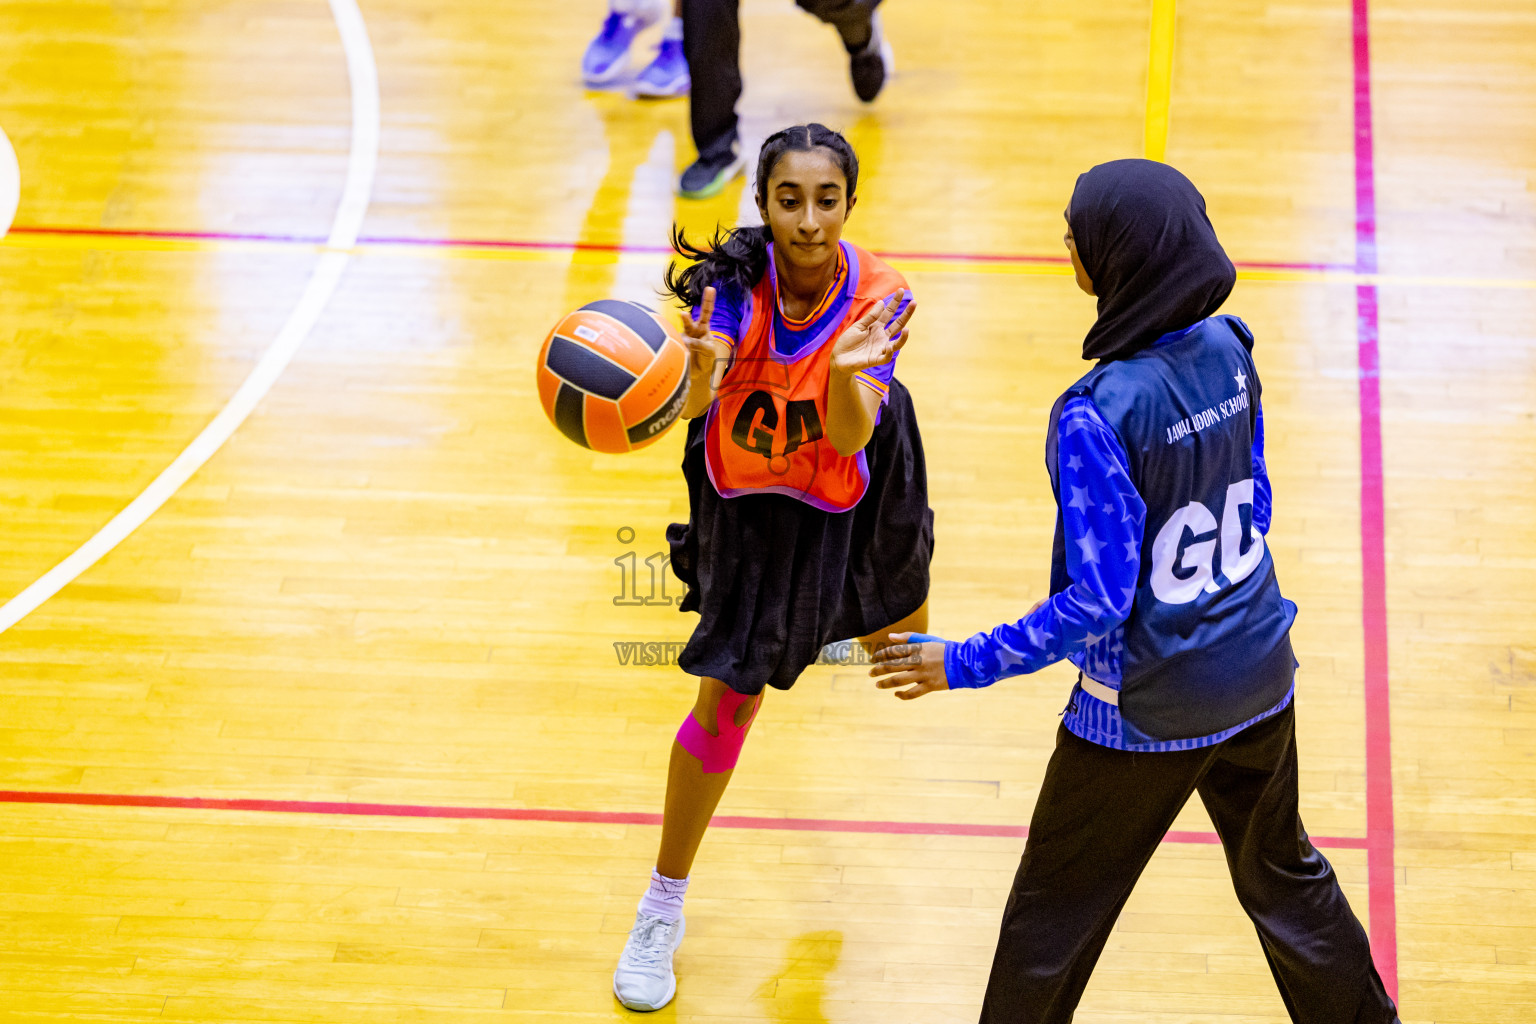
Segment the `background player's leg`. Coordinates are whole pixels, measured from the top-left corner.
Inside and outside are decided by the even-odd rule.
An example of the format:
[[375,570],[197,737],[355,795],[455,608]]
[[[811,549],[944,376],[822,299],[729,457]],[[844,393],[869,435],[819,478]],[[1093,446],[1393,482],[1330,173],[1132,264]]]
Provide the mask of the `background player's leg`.
[[799,6],[837,29],[850,58],[850,74],[855,91],[861,101],[870,102],[877,97],[893,70],[894,63],[890,47],[884,38],[881,23],[876,11],[880,0],[796,0]]
[[1372,962],[1367,936],[1351,909],[1327,860],[1308,840],[1299,815],[1294,708],[1289,708],[1270,720],[1249,728],[1223,745],[1198,790],[1222,841],[1239,901],[1255,925],[1272,972],[1293,1020],[1319,1024],[1390,1024],[1397,1015]]
[[671,17],[665,25],[656,55],[650,63],[637,74],[631,90],[635,97],[658,98],[680,97],[687,94],[690,86],[688,68],[682,45],[683,38],[681,0],[674,0]]
[[849,51],[863,48],[869,42],[873,10],[879,5],[879,0],[796,0],[797,5],[822,21],[835,27]]
[[691,81],[690,114],[692,133],[698,157],[684,173],[679,192],[688,197],[703,198],[717,193],[741,169],[736,108],[743,86],[739,68],[740,36],[738,0],[682,0],[683,46]]
[[[674,740],[670,761],[661,840],[656,869],[663,876],[680,880],[687,877],[710,820],[734,771],[706,772],[699,758],[685,750],[680,742]],[[701,680],[698,698],[692,713],[696,721],[712,735],[717,734],[718,708],[729,687],[719,680],[706,677]],[[751,719],[763,699],[761,693],[735,710],[735,725],[744,727]]]
[[1204,750],[1135,754],[1099,746],[1060,728],[1032,818],[1026,847],[1003,914],[999,939],[980,1017],[982,1024],[1065,1024],[1069,1022],[1112,927],[1139,876],[1192,791],[1211,752]]

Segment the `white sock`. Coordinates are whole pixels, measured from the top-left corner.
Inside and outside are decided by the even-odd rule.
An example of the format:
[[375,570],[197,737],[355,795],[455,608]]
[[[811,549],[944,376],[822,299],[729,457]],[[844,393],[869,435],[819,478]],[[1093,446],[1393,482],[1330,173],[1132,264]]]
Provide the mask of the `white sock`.
[[653,24],[667,15],[669,8],[664,0],[610,0],[610,10],[616,13],[635,16],[641,19],[645,24]]
[[684,899],[689,882],[688,878],[674,879],[662,875],[653,868],[650,887],[640,901],[639,908],[645,916],[660,917],[669,922],[675,922],[681,917]]
[[672,17],[668,22],[663,32],[663,39],[667,40],[680,42],[683,38],[683,25],[681,17]]

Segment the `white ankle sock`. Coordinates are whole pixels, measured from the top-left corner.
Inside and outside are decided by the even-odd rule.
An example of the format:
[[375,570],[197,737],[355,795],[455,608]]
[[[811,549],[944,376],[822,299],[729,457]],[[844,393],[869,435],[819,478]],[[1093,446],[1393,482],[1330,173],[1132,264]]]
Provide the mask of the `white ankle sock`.
[[638,17],[646,24],[653,24],[669,14],[670,10],[663,0],[610,0],[610,10],[616,13]]
[[689,879],[673,879],[662,875],[653,868],[650,887],[640,901],[639,908],[646,916],[660,917],[669,922],[675,922],[681,917],[684,900]]

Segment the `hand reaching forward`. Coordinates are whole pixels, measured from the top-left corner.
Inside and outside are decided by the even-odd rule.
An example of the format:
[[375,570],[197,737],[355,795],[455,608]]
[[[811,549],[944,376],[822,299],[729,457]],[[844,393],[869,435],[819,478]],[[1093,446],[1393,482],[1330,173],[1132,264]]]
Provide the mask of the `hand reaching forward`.
[[892,320],[892,316],[903,300],[910,297],[910,293],[902,290],[883,303],[877,303],[871,310],[845,330],[835,342],[831,359],[833,371],[849,374],[887,363],[905,345],[908,335],[906,327],[915,310],[915,301],[910,302],[900,316]]
[[949,642],[940,638],[920,633],[906,632],[887,634],[892,643],[877,651],[872,658],[871,676],[877,677],[876,686],[881,689],[896,689],[895,696],[908,700],[939,690],[950,689],[945,666],[945,653]]
[[689,372],[691,377],[698,378],[708,377],[711,389],[717,389],[729,365],[731,354],[730,347],[712,337],[710,327],[717,294],[715,287],[707,287],[701,301],[699,318],[695,320],[686,310],[681,313],[684,337],[689,353]]

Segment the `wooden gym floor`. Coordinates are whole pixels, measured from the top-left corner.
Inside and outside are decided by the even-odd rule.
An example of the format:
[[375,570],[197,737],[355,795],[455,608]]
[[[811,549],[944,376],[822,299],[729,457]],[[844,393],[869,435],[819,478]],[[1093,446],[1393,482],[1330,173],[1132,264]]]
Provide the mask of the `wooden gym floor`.
[[[0,570],[0,1021],[578,1022],[619,1020],[608,979],[654,854],[667,748],[694,689],[677,668],[622,663],[625,643],[682,641],[690,628],[645,566],[686,506],[677,467],[681,430],[641,454],[598,458],[564,441],[537,410],[531,361],[553,319],[592,297],[650,295],[673,219],[697,231],[737,217],[742,184],[706,204],[673,200],[674,175],[691,157],[685,106],[582,91],[575,71],[602,2],[354,0],[55,0],[0,8],[0,121],[21,167],[17,224],[0,245],[0,495],[8,537]],[[848,234],[907,272],[922,305],[899,371],[919,403],[937,519],[933,631],[957,637],[1020,614],[1044,594],[1052,510],[1040,453],[1049,403],[1082,369],[1076,350],[1094,309],[1073,287],[1058,238],[1075,174],[1106,158],[1163,153],[1200,185],[1242,279],[1228,306],[1256,328],[1278,509],[1270,541],[1298,618],[1304,817],[1339,871],[1410,1023],[1536,1021],[1536,194],[1536,17],[1525,0],[1026,0],[889,0],[886,16],[900,75],[873,107],[855,102],[835,36],[783,0],[746,0],[747,135],[814,118],[848,131],[867,175]],[[974,1021],[1002,902],[1072,674],[1066,669],[906,705],[874,691],[858,667],[824,665],[768,702],[695,871],[677,1000],[659,1021]],[[1197,804],[1155,858],[1112,937],[1079,1021],[1278,1023],[1285,1015]],[[615,605],[630,565],[650,605]]]

